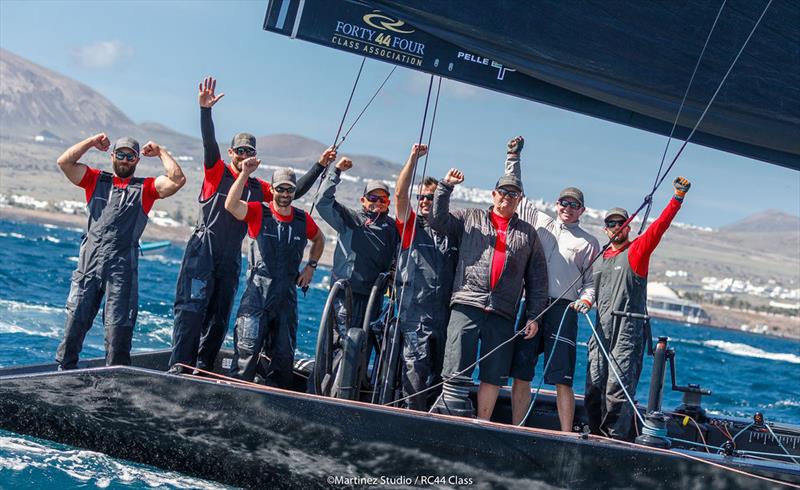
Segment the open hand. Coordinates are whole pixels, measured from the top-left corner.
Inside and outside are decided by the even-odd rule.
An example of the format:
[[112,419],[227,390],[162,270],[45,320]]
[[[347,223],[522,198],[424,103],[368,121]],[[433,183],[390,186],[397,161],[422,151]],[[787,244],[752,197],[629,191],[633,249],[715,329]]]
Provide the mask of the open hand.
[[149,141],[143,146],[141,154],[146,157],[153,157],[160,156],[161,152],[161,147],[156,143],[152,141]]
[[342,172],[346,171],[353,167],[353,161],[346,157],[342,157],[336,165],[336,168]]
[[455,168],[451,168],[443,179],[446,184],[453,186],[462,183],[464,180],[464,176],[463,172]]
[[111,144],[109,139],[105,133],[100,133],[92,137],[92,146],[97,149],[101,151],[105,152],[109,149]]
[[250,157],[242,161],[241,166],[242,164],[242,172],[249,176],[251,174],[257,169],[260,163],[260,159],[254,157]]
[[532,320],[527,322],[524,331],[525,332],[524,339],[528,340],[534,337],[538,331],[538,322]]
[[326,168],[332,161],[334,161],[337,155],[337,150],[333,147],[329,147],[323,152],[318,161],[318,164]]
[[412,147],[411,152],[411,156],[414,157],[414,156],[419,157],[425,156],[428,152],[428,146],[425,144],[414,144]]
[[223,93],[215,96],[216,80],[211,77],[207,77],[199,86],[198,102],[201,107],[210,108],[225,95]]
[[299,275],[297,281],[297,286],[303,288],[309,286],[313,277],[314,272],[314,268],[307,265]]
[[524,147],[524,139],[522,136],[518,136],[508,141],[507,146],[507,153],[514,155],[519,155]]

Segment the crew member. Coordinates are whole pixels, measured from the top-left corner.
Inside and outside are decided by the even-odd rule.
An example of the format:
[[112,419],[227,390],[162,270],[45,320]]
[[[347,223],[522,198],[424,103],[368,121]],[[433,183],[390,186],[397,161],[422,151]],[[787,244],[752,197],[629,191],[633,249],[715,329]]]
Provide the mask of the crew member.
[[[351,326],[360,328],[363,324],[372,287],[379,275],[391,269],[399,242],[400,236],[394,219],[388,216],[389,198],[389,189],[385,183],[375,180],[367,181],[360,201],[361,209],[351,209],[338,202],[335,198],[336,188],[341,179],[341,174],[352,167],[352,161],[343,156],[323,181],[322,190],[317,201],[317,209],[320,217],[338,233],[338,241],[334,256],[331,284],[340,279],[349,279],[352,295]],[[345,311],[343,302],[336,299],[335,308],[340,325],[344,324]],[[369,314],[369,318],[373,319],[381,309],[379,302]]]
[[491,417],[500,387],[507,384],[513,353],[513,342],[505,342],[513,337],[517,303],[523,290],[526,296],[526,315],[525,338],[532,339],[538,330],[537,318],[546,305],[548,280],[545,257],[535,229],[530,223],[520,220],[515,212],[522,197],[523,186],[519,178],[513,175],[504,175],[497,182],[492,194],[493,206],[488,209],[471,209],[449,210],[450,197],[455,185],[464,181],[463,172],[452,168],[437,186],[430,221],[431,228],[441,234],[456,233],[459,252],[451,301],[451,315],[448,326],[443,372],[445,376],[460,373],[470,377],[475,362],[480,339],[481,356],[494,352],[481,360],[479,367],[478,417],[487,420]]
[[[292,205],[297,187],[295,172],[289,168],[279,168],[273,173],[271,185],[274,198],[271,203],[247,202],[241,199],[248,180],[260,161],[253,157],[242,161],[242,170],[231,187],[225,201],[225,207],[236,219],[246,223],[251,241],[249,255],[251,263],[248,269],[246,288],[237,315],[234,334],[235,351],[231,371],[232,376],[253,382],[262,349],[269,360],[264,377],[266,385],[288,388],[292,386],[292,373],[298,320],[296,287],[308,287],[324,248],[324,236],[308,213]],[[309,239],[311,243],[309,259],[302,271],[298,272]]]
[[[523,197],[518,212],[520,219],[532,224],[536,228],[547,262],[549,307],[542,318],[541,327],[533,339],[528,340],[518,337],[515,341],[511,375],[514,380],[512,387],[512,418],[515,425],[521,423],[527,412],[531,399],[530,383],[533,377],[539,354],[545,353],[544,364],[548,363],[547,358],[553,353],[543,379],[546,383],[556,386],[558,412],[562,431],[571,432],[574,415],[574,402],[573,379],[576,364],[577,312],[585,313],[590,310],[595,299],[595,292],[592,270],[592,261],[599,252],[600,247],[597,239],[580,227],[579,219],[585,210],[583,191],[574,187],[567,187],[558,194],[555,219],[537,210],[533,202]],[[521,178],[520,154],[524,145],[524,138],[518,137],[509,141],[507,147],[506,174]]]
[[597,304],[596,329],[622,380],[622,385],[610,369],[607,361],[600,349],[594,335],[589,342],[585,397],[584,402],[592,432],[620,439],[630,439],[633,416],[633,408],[624,394],[623,385],[630,396],[634,397],[641,370],[646,339],[645,330],[642,320],[611,315],[615,311],[644,314],[646,310],[646,288],[650,257],[677,213],[690,186],[690,181],[678,176],[673,183],[675,190],[674,196],[661,214],[642,235],[631,241],[629,237],[628,212],[621,208],[613,208],[605,214],[605,231],[612,244],[604,253],[602,261],[595,269],[595,283],[597,287]]
[[[249,133],[238,133],[233,138],[227,154],[231,162],[226,165],[221,158],[210,110],[225,94],[215,95],[216,80],[208,76],[200,85],[198,97],[201,119],[201,128],[204,150],[204,178],[199,197],[200,213],[198,222],[187,244],[177,282],[174,310],[173,348],[169,373],[180,374],[186,369],[176,364],[191,365],[206,370],[213,370],[216,358],[227,333],[230,314],[240,275],[241,265],[242,241],[247,231],[246,224],[235,219],[224,209],[225,196],[241,171],[243,160],[256,156],[256,138]],[[295,198],[300,198],[308,191],[327,165],[335,159],[336,151],[328,148],[313,166],[298,182]],[[253,176],[246,183],[243,193],[246,202],[270,202],[273,194],[270,184]]]
[[[403,338],[403,351],[404,367],[402,379],[404,397],[408,397],[440,382],[448,320],[450,315],[449,306],[456,261],[458,256],[456,245],[457,237],[455,233],[441,234],[430,228],[429,217],[438,180],[427,176],[419,186],[417,195],[418,215],[412,210],[409,195],[411,180],[418,158],[427,154],[428,146],[415,144],[397,179],[395,191],[395,204],[397,225],[402,237],[402,249],[397,273],[399,308],[399,324]],[[407,407],[416,410],[427,410],[430,394],[414,396],[407,401]]]
[[102,300],[105,295],[104,317],[106,365],[129,365],[132,336],[138,310],[138,270],[139,240],[148,220],[148,215],[156,199],[165,198],[174,194],[185,184],[185,178],[179,165],[167,151],[151,140],[142,149],[142,156],[161,158],[166,174],[153,178],[141,178],[133,176],[140,159],[140,147],[138,141],[128,137],[117,140],[112,149],[112,173],[88,167],[78,161],[91,147],[106,152],[110,146],[109,138],[103,132],[74,145],[59,157],[58,166],[72,183],[85,189],[88,218],[87,232],[81,242],[78,266],[72,275],[70,291],[66,304],[67,316],[64,337],[57,350],[56,357],[60,369],[76,369],[85,336],[91,327]]

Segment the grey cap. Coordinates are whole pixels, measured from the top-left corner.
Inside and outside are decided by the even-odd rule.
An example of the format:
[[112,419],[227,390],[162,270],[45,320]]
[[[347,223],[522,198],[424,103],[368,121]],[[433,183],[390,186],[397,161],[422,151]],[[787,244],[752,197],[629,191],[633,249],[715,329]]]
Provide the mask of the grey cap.
[[513,175],[504,175],[499,178],[495,186],[495,189],[502,187],[511,186],[515,187],[521,191],[524,191],[523,187],[522,182],[519,178]]
[[129,137],[122,137],[115,141],[114,146],[113,144],[112,152],[117,150],[121,148],[128,148],[134,151],[137,156],[139,155],[140,151],[140,147],[138,141],[133,138]]
[[611,216],[619,216],[627,220],[629,216],[628,212],[624,208],[616,207],[611,209],[606,212],[604,220],[608,220]]
[[375,190],[382,190],[388,194],[386,195],[390,194],[388,186],[384,182],[377,180],[368,180],[365,186],[363,195],[366,195]]
[[285,167],[283,168],[279,168],[274,171],[272,177],[272,181],[271,183],[273,188],[278,186],[282,184],[289,184],[296,188],[296,174],[291,168]]
[[581,190],[575,187],[567,187],[561,191],[558,198],[559,200],[566,197],[570,197],[576,200],[583,206],[585,205],[584,196]]
[[231,148],[235,149],[241,147],[247,147],[252,149],[256,149],[256,138],[252,134],[246,133],[237,133],[233,138],[231,144]]

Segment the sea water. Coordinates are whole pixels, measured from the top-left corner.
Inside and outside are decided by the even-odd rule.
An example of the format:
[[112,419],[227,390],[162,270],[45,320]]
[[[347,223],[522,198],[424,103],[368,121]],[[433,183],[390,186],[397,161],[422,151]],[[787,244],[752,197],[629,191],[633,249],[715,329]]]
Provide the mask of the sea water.
[[[755,335],[748,333],[653,320],[653,336],[666,335],[677,352],[677,375],[679,384],[697,383],[714,392],[703,400],[709,413],[751,417],[756,410],[763,412],[767,420],[800,423],[800,342]],[[65,317],[64,304],[68,294],[70,273],[76,266],[82,230],[58,228],[50,225],[24,224],[0,220],[0,367],[51,362],[62,334]],[[83,487],[125,488],[224,488],[219,484],[31,437],[0,431],[0,488],[60,488]],[[133,342],[133,350],[142,351],[170,347],[174,290],[183,251],[181,247],[173,246],[146,254],[140,258],[139,314]],[[330,273],[320,267],[306,296],[299,294],[298,356],[312,356],[319,318],[327,293],[324,278]],[[592,331],[582,317],[579,330],[575,388],[580,394],[585,381],[586,343]],[[83,358],[103,356],[102,309],[94,326],[87,336],[82,354]],[[637,399],[643,400],[647,397],[651,360],[646,357]],[[672,408],[680,404],[680,394],[671,391],[666,387],[663,407]],[[540,362],[534,387],[539,383]]]

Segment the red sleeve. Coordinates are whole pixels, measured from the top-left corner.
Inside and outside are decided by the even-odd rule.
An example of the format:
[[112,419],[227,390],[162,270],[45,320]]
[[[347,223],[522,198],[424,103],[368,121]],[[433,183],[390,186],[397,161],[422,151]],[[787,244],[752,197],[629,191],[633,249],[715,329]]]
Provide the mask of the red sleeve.
[[273,202],[273,195],[272,191],[271,186],[268,182],[258,179],[261,185],[263,196],[263,202]]
[[86,200],[87,204],[90,200],[96,186],[97,181],[101,171],[90,167],[87,167],[86,171],[80,182],[78,186],[85,189]]
[[209,199],[217,190],[222,178],[225,168],[224,162],[220,159],[210,167],[204,167],[204,178],[201,193],[201,200]]
[[319,231],[318,225],[315,222],[310,215],[306,211],[306,234],[307,238],[312,240],[315,239]]
[[156,200],[161,198],[155,186],[155,178],[151,177],[145,179],[143,186],[142,204],[145,214],[149,214],[155,201]]
[[669,227],[681,206],[680,202],[673,198],[655,221],[651,223],[643,234],[632,242],[628,253],[629,263],[633,271],[641,277],[646,277],[648,273],[650,256],[659,243],[663,235]]
[[405,223],[398,218],[395,219],[397,230],[401,237],[401,244],[402,250],[407,250],[411,245],[414,233],[414,225],[416,216],[413,210],[409,210],[409,214],[408,219]]
[[248,234],[251,238],[255,238],[261,229],[263,217],[263,205],[259,202],[247,202],[247,212],[245,218],[248,228]]

